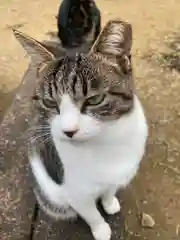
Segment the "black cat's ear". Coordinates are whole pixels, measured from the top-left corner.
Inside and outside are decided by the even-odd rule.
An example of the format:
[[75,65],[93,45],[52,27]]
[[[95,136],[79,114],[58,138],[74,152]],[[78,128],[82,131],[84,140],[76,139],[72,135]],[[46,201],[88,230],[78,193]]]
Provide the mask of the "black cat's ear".
[[121,20],[112,20],[108,22],[107,23],[101,31],[96,41],[92,47],[91,49],[91,53],[95,53],[100,54],[105,57],[106,57],[116,64],[121,65],[124,69],[124,71],[128,71],[131,70],[131,59],[132,37],[132,29],[131,24],[128,23]]
[[53,53],[48,50],[45,46],[33,38],[15,29],[13,29],[13,32],[15,37],[20,43],[27,53],[31,58],[32,62],[33,63],[38,65],[42,63],[46,63],[51,61],[55,59],[55,57]]

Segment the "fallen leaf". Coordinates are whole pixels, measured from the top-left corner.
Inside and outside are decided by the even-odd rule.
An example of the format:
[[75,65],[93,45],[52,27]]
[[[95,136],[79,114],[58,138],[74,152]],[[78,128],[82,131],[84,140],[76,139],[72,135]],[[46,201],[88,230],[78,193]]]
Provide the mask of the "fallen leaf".
[[180,236],[180,225],[179,223],[176,227],[176,235],[179,236]]
[[145,228],[153,228],[155,224],[155,220],[149,215],[145,213],[142,213],[141,218],[141,226]]

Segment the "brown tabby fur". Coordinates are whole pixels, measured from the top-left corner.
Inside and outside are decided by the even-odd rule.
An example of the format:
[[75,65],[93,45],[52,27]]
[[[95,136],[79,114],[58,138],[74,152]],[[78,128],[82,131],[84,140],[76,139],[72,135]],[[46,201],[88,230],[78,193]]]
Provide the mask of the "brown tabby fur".
[[[130,53],[132,42],[132,32],[131,25],[120,20],[113,20],[108,22],[101,32],[97,40],[88,54],[78,53],[71,57],[67,55],[58,59],[40,43],[33,39],[15,30],[14,33],[16,37],[31,56],[33,62],[38,65],[40,72],[40,80],[35,91],[34,99],[38,108],[45,112],[48,117],[58,113],[58,107],[60,104],[62,93],[68,93],[79,109],[84,113],[91,114],[102,120],[118,119],[121,115],[130,111],[133,106],[133,85]],[[87,103],[88,99],[98,94],[105,95],[106,100],[101,104],[89,107]]]

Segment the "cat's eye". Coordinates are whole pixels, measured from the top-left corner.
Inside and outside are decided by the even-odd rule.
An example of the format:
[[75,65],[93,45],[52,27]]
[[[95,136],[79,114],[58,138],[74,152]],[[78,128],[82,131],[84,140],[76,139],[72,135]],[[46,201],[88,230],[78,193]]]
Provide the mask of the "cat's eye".
[[87,104],[90,105],[98,105],[104,101],[105,95],[96,95],[92,97],[91,96],[88,100],[87,98]]
[[43,105],[44,103],[45,107],[50,108],[57,108],[57,103],[55,101],[48,99],[43,99]]

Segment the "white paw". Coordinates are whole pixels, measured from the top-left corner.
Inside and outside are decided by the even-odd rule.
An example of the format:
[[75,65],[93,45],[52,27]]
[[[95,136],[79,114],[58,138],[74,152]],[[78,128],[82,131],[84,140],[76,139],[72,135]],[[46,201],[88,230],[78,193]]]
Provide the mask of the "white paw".
[[92,233],[95,239],[96,240],[110,240],[111,236],[111,229],[108,223],[105,222],[101,224],[97,227],[98,228],[92,229]]
[[103,204],[104,209],[108,215],[109,214],[112,215],[116,213],[120,212],[121,206],[120,208],[120,204],[117,198],[114,196],[111,201],[112,202],[102,201],[102,206]]

